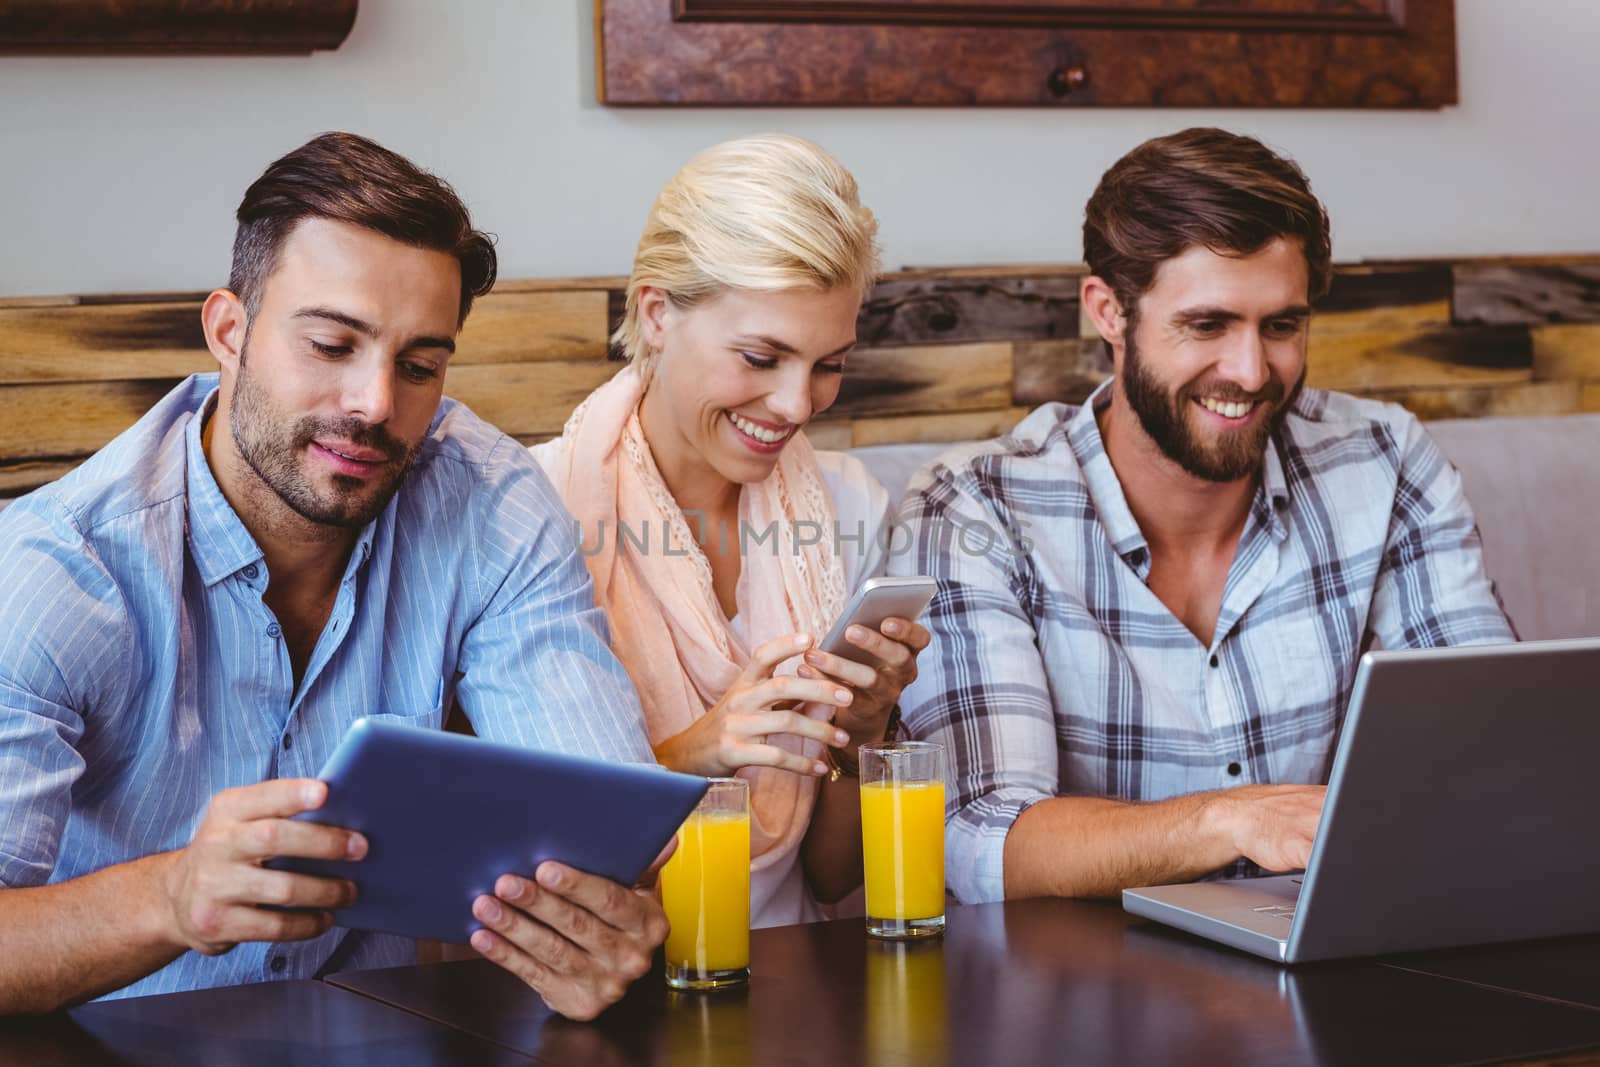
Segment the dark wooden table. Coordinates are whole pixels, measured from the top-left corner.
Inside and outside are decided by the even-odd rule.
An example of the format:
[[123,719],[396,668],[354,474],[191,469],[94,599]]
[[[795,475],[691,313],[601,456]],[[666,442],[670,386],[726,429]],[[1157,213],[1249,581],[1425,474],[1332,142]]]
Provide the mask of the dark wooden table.
[[1588,937],[1397,956],[1387,961],[1391,966],[1488,987],[1514,991],[1532,997],[1600,1010],[1600,936]]
[[708,994],[671,993],[656,973],[639,983],[624,1001],[590,1025],[555,1018],[519,981],[483,960],[347,974],[329,980],[346,989],[547,1064],[870,1064],[877,1065],[1230,1063],[1235,1064],[1458,1064],[1543,1059],[1600,1047],[1600,1008],[1595,1008],[1600,939],[1404,958],[1396,962],[1357,961],[1286,969],[1126,915],[1113,905],[1039,899],[951,909],[943,942],[898,946],[868,940],[859,919],[765,930],[752,935],[752,981],[746,989]]
[[429,1067],[450,1064],[527,1064],[528,1058],[474,1037],[318,981],[282,981],[94,1003],[48,1017],[0,1019],[0,1064],[33,1067],[99,1067],[105,1065],[203,1064],[245,1067],[308,1065],[340,1067]]

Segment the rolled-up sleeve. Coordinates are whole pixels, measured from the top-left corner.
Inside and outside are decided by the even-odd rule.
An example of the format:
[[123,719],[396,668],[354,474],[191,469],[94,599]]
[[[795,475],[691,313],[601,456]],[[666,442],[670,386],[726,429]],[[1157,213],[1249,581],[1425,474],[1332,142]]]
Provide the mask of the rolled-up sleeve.
[[28,498],[0,514],[0,887],[45,885],[54,871],[72,802],[72,790],[86,766],[76,746],[85,730],[85,713],[104,701],[104,687],[124,675],[131,655],[126,615],[119,591],[65,514],[46,498]]
[[481,602],[485,605],[467,632],[460,657],[458,692],[463,707],[477,734],[496,741],[622,762],[654,763],[635,688],[610,648],[605,614],[595,605],[592,582],[574,539],[572,522],[546,476],[522,448],[508,438],[495,455],[496,492],[478,495],[487,502],[483,512],[470,517]]
[[1032,804],[1055,795],[1058,779],[1055,719],[1034,625],[1032,570],[1025,553],[1027,533],[1010,527],[968,469],[958,473],[939,463],[913,479],[896,521],[910,537],[903,552],[891,552],[890,574],[931,574],[940,584],[924,620],[932,636],[931,646],[919,659],[919,677],[902,695],[903,718],[912,736],[944,745],[946,757],[946,868],[948,889],[965,904],[1004,899],[1004,842],[1016,818]]
[[1370,627],[1383,648],[1420,648],[1506,642],[1516,640],[1485,570],[1481,541],[1461,478],[1413,415],[1397,412],[1396,445],[1401,454],[1391,520],[1374,594]]

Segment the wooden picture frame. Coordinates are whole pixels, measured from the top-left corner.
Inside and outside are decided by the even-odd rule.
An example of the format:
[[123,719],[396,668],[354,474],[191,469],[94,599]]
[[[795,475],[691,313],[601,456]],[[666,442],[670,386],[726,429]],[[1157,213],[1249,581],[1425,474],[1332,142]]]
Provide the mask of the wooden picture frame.
[[1025,0],[596,0],[599,100],[617,106],[1105,106],[1364,108],[1441,108],[1458,100],[1454,0]]

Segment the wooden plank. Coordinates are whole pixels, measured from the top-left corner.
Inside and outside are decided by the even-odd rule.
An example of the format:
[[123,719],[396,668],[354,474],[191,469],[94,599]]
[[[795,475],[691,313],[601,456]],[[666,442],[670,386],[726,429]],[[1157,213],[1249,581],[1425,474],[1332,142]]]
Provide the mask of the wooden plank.
[[0,297],[0,309],[73,306],[79,303],[79,298],[72,296],[14,296],[12,297]]
[[66,474],[76,467],[82,461],[74,459],[59,461],[29,461],[0,464],[0,498],[12,498],[23,495]]
[[881,275],[879,281],[911,280],[928,278],[951,279],[988,279],[1062,277],[1070,278],[1076,284],[1088,271],[1083,264],[958,265],[948,266],[913,265]]
[[1081,404],[1112,372],[1111,360],[1100,340],[1071,339],[1062,341],[1020,342],[1013,345],[1013,366],[1012,403],[1029,409],[1050,400]]
[[994,410],[853,420],[851,442],[853,447],[905,443],[954,442],[993,438],[1008,432],[1029,412],[1030,408],[1013,406]]
[[1344,266],[1335,270],[1330,291],[1317,303],[1312,325],[1312,338],[1333,333],[1440,328],[1449,326],[1452,274],[1448,264],[1385,263]]
[[0,309],[0,383],[99,381],[134,379],[172,379],[217,366],[204,345],[198,306],[192,303],[143,303]]
[[1375,398],[1399,403],[1422,419],[1459,418],[1505,416],[1563,415],[1583,410],[1583,385],[1578,382],[1529,382],[1505,386],[1373,391],[1367,394]]
[[1600,324],[1541,325],[1531,329],[1534,377],[1539,380],[1600,379]]
[[0,460],[53,459],[85,456],[98,449],[141,417],[156,401],[176,384],[172,379],[139,381],[17,385],[0,389]]
[[[1312,322],[1313,337],[1325,334],[1448,327],[1449,323],[1452,279],[1449,263],[1425,264],[1397,262],[1391,263],[1349,264],[1336,266],[1329,293],[1317,302]],[[1099,336],[1085,309],[1080,308],[1079,337],[1095,338]]]
[[828,414],[833,418],[999,408],[1011,404],[1012,346],[1004,343],[983,343],[858,350],[850,355],[839,398]]
[[1511,383],[1532,380],[1532,350],[1527,331],[1521,328],[1480,327],[1414,331],[1389,331],[1327,335],[1316,338],[1310,347],[1308,384],[1319,388],[1361,392],[1379,390]]
[[839,419],[821,418],[813,421],[806,426],[805,431],[807,438],[814,448],[837,451],[843,451],[852,447],[853,423],[848,419]]
[[1567,322],[1600,322],[1600,263],[1537,264],[1515,265],[1465,262],[1455,267],[1454,321],[1464,324],[1504,325],[1537,325]]
[[1078,328],[1077,285],[1075,276],[1060,274],[1018,277],[893,280],[880,282],[863,308],[857,325],[860,344],[874,346],[1006,340],[1038,340],[1074,336]]
[[608,380],[624,364],[595,360],[567,362],[550,361],[453,367],[446,376],[446,394],[467,404],[474,412],[510,435],[558,435],[570,414],[594,389]]
[[624,275],[606,275],[602,276],[581,276],[562,278],[544,278],[498,279],[489,295],[508,293],[539,292],[558,290],[603,290],[625,288],[628,278]]
[[607,349],[607,290],[538,290],[523,292],[493,292],[476,301],[458,338],[456,355],[452,357],[451,366],[586,358],[603,359]]
[[[197,304],[190,302],[146,303],[0,308],[0,383],[168,379],[217,368],[204,343]],[[604,357],[606,350],[607,291],[552,290],[488,295],[477,302],[463,330],[451,365],[464,365]]]
[[1582,384],[1580,410],[1585,412],[1600,413],[1600,382],[1587,382]]

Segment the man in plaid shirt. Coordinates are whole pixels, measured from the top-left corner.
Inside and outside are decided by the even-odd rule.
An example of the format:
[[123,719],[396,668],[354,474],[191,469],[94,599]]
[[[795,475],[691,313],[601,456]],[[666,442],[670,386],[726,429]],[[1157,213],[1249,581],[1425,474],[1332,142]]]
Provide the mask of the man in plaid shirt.
[[963,902],[1041,895],[1109,896],[1129,886],[1187,881],[1229,868],[1299,869],[1308,861],[1339,728],[1362,650],[1509,641],[1515,638],[1484,573],[1476,527],[1459,478],[1414,417],[1396,406],[1303,387],[1311,302],[1327,291],[1331,270],[1327,214],[1297,166],[1250,138],[1195,128],[1141,145],[1107,171],[1086,210],[1082,304],[1111,350],[1115,375],[1081,407],[1046,403],[1001,439],[948,452],[913,480],[899,518],[912,531],[911,551],[893,559],[894,573],[937,575],[941,586],[925,621],[934,638],[920,678],[901,697],[912,734],[943,743],[950,758],[946,877]]

